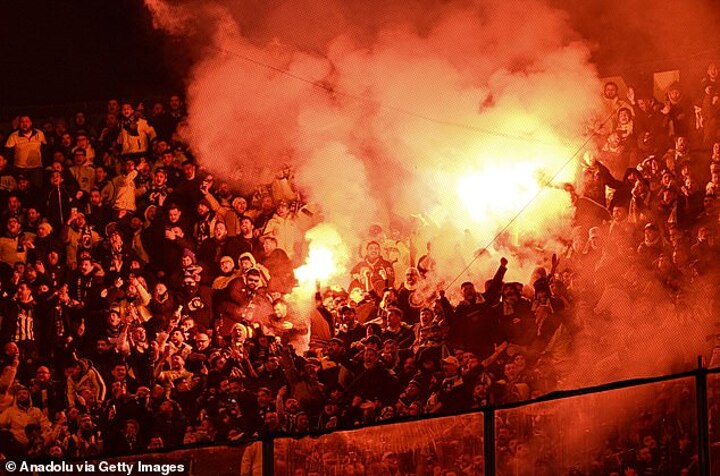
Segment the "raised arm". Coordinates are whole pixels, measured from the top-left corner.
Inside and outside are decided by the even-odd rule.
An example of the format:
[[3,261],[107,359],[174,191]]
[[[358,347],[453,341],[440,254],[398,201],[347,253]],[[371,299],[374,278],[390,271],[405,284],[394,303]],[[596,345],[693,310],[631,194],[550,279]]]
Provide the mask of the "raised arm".
[[489,302],[493,302],[497,301],[500,297],[504,277],[507,271],[507,267],[508,261],[504,256],[500,260],[500,264],[493,278],[489,287],[483,294],[484,299]]

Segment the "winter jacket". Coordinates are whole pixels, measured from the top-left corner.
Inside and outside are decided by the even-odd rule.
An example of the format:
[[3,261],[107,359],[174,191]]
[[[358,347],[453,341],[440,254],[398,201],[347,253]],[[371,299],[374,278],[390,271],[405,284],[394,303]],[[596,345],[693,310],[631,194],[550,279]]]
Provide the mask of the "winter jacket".
[[84,389],[90,389],[93,393],[97,401],[103,401],[106,393],[106,385],[100,373],[86,361],[81,360],[84,371],[79,377],[77,381],[70,375],[67,379],[67,396],[68,402],[71,407],[76,405],[76,394],[78,394]]
[[136,119],[138,120],[127,121],[123,124],[118,137],[118,142],[122,147],[122,155],[142,153],[147,151],[150,143],[156,136],[155,130],[143,119]]
[[263,259],[262,265],[258,265],[265,276],[269,275],[270,279],[268,286],[268,292],[279,292],[283,294],[290,293],[296,284],[293,265],[286,252],[277,248]]
[[25,433],[25,427],[30,424],[34,424],[39,425],[44,434],[51,429],[51,423],[41,410],[32,406],[30,399],[27,408],[20,408],[14,398],[12,405],[0,413],[0,428],[8,429],[18,443],[24,446],[29,442]]
[[71,214],[71,208],[76,206],[75,201],[75,195],[77,190],[73,187],[72,181],[66,181],[58,186],[47,189],[45,202],[46,208],[46,212],[49,222],[55,230],[59,230],[64,225],[65,225]]
[[283,218],[276,214],[268,221],[264,229],[264,235],[272,236],[276,238],[277,242],[277,248],[285,251],[290,259],[292,260],[295,254],[295,247],[302,237],[300,231],[295,223],[294,219],[290,216]]
[[99,234],[89,226],[79,229],[67,225],[63,228],[62,235],[62,239],[66,246],[66,263],[72,267],[77,264],[77,257],[79,248],[90,250],[99,242],[101,241]]
[[75,180],[80,190],[89,193],[95,185],[95,168],[90,165],[77,165],[69,168],[69,172]]
[[222,203],[215,198],[211,193],[208,193],[203,196],[209,203],[211,208],[221,220],[225,223],[228,234],[231,237],[238,236],[241,234],[240,225],[241,218],[235,211],[227,200],[223,200]]
[[126,175],[120,175],[114,178],[112,182],[115,190],[115,195],[113,205],[114,209],[119,210],[136,211],[136,188],[134,180],[138,173],[135,169]]
[[24,242],[27,240],[34,240],[35,236],[34,234],[26,232],[22,232],[17,236],[7,236],[0,237],[0,261],[8,264],[12,266],[17,262],[26,262],[28,250]]

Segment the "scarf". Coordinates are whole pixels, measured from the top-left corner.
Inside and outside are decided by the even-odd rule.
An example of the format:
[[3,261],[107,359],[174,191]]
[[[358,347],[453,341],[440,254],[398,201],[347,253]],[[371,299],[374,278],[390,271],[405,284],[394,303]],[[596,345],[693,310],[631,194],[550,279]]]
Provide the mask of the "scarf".
[[124,130],[131,136],[135,137],[139,136],[138,125],[138,121],[134,117],[128,118],[130,119],[123,118],[121,125]]

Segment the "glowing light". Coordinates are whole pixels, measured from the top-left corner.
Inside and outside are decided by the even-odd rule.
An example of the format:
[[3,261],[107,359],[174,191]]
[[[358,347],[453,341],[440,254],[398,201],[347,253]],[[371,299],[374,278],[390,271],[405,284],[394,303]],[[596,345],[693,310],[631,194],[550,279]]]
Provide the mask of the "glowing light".
[[447,188],[452,191],[445,194],[445,208],[456,210],[451,219],[460,227],[474,230],[481,241],[490,239],[522,211],[522,218],[511,225],[509,230],[523,235],[542,236],[550,225],[559,225],[568,215],[569,198],[557,184],[574,180],[577,164],[567,162],[574,152],[571,145],[562,143],[561,138],[549,129],[545,129],[536,136],[539,143],[507,143],[487,141],[478,144],[465,153],[458,153],[455,158],[457,168],[448,172]]
[[316,280],[326,280],[337,271],[337,266],[334,260],[333,254],[331,250],[321,245],[317,245],[310,251],[306,264],[297,269],[296,273],[301,281],[306,282],[313,282]]
[[295,270],[299,291],[304,292],[314,289],[316,281],[327,284],[334,279],[346,276],[345,268],[349,254],[348,249],[337,230],[331,224],[323,223],[309,230],[305,236],[308,243],[308,253],[305,263]]
[[516,213],[536,196],[541,186],[537,178],[537,166],[530,163],[515,163],[504,166],[494,166],[486,167],[480,172],[470,174],[459,178],[457,185],[457,191],[463,204],[474,221],[484,221],[490,218],[499,218],[509,216]]

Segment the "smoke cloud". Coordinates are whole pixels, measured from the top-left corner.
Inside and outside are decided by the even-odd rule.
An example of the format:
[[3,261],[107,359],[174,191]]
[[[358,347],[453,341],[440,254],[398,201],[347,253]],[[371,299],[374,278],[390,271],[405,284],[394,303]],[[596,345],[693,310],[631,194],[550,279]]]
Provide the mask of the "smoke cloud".
[[[226,177],[247,193],[257,184],[269,182],[278,169],[292,164],[304,196],[321,206],[326,226],[310,232],[310,257],[314,242],[337,247],[336,264],[324,253],[314,254],[330,276],[341,280],[357,257],[352,254],[372,223],[399,224],[413,231],[419,256],[426,253],[426,243],[431,243],[440,283],[453,279],[481,247],[485,255],[462,277],[480,282],[493,273],[500,255],[514,256],[507,280],[528,282],[532,272],[570,235],[571,200],[557,185],[574,180],[587,123],[597,111],[601,87],[596,70],[590,60],[593,48],[571,26],[584,22],[581,14],[570,15],[541,1],[484,1],[340,2],[288,0],[259,1],[145,0],[159,28],[186,38],[197,61],[187,83],[188,122],[181,132],[205,167]],[[693,360],[708,329],[706,309],[680,317],[658,289],[636,289],[647,276],[634,277],[609,266],[604,274],[616,277],[605,290],[596,308],[580,310],[574,318],[583,331],[558,359],[566,366],[565,388],[667,371]],[[311,272],[305,276],[305,287],[313,287]]]
[[541,190],[542,180],[562,171],[556,181],[574,177],[574,163],[562,168],[578,146],[586,119],[596,105],[598,84],[588,48],[568,26],[566,15],[539,2],[448,2],[420,1],[391,5],[379,1],[346,6],[346,2],[214,2],[146,0],[157,26],[197,44],[197,63],[188,82],[189,123],[182,132],[206,167],[224,175],[248,191],[250,186],[267,180],[288,161],[297,169],[297,180],[309,199],[321,204],[326,219],[340,228],[344,239],[356,242],[375,221],[387,228],[393,217],[414,217],[422,224],[419,242],[433,241],[440,274],[451,275],[469,258],[467,249],[458,250],[458,242],[473,242],[476,249],[485,245],[528,202],[541,195],[514,230],[518,233],[538,235],[547,231],[547,217],[567,216],[569,201],[559,190]]

